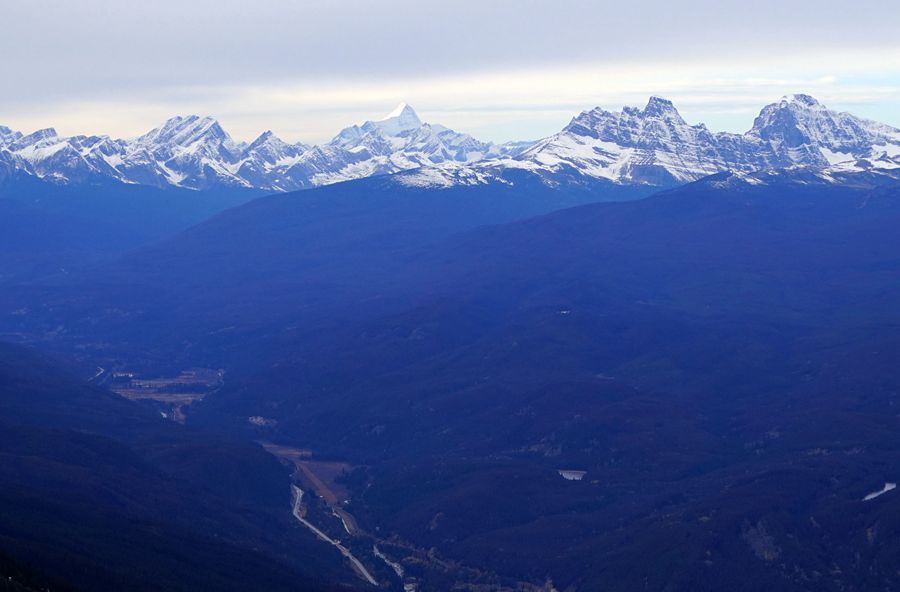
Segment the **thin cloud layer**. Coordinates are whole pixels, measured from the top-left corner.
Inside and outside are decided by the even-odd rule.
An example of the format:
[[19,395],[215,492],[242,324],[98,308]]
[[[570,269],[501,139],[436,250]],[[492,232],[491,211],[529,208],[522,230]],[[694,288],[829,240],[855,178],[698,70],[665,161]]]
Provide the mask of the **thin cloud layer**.
[[47,0],[5,2],[4,21],[10,23],[0,41],[2,79],[15,81],[0,98],[1,123],[27,130],[53,124],[66,133],[100,132],[123,136],[138,134],[174,113],[198,112],[216,115],[238,138],[249,138],[269,127],[289,140],[322,141],[347,124],[378,115],[403,99],[413,104],[426,118],[495,140],[534,138],[555,131],[579,110],[597,105],[612,108],[645,102],[648,94],[662,94],[675,100],[688,119],[735,131],[748,127],[755,109],[787,92],[811,92],[830,105],[900,125],[900,45],[892,28],[900,16],[894,3],[861,1],[850,13],[838,2],[685,2],[681,3],[645,2],[633,7],[619,2],[456,2],[431,5],[410,1],[321,3],[317,2],[159,2],[138,4],[93,0],[76,3]]

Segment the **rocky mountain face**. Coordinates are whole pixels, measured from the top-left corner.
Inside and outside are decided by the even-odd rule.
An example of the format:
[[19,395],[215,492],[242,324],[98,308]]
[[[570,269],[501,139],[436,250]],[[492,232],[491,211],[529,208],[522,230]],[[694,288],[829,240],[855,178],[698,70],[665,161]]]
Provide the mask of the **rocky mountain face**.
[[0,126],[0,180],[19,172],[66,184],[111,179],[124,183],[204,189],[219,186],[243,187],[274,191],[291,191],[364,177],[413,171],[397,178],[400,183],[424,186],[454,186],[509,180],[511,171],[526,171],[549,183],[602,181],[623,185],[673,186],[725,171],[748,173],[797,167],[842,170],[900,168],[900,130],[846,113],[830,110],[808,95],[791,95],[763,108],[749,132],[739,134],[711,131],[704,124],[691,125],[684,120],[671,101],[653,96],[644,108],[625,107],[619,113],[597,108],[579,114],[559,133],[534,143],[493,144],[439,125],[422,122],[411,107],[403,103],[385,118],[347,127],[326,144],[315,146],[285,143],[268,130],[251,143],[236,143],[213,117],[174,117],[136,140],[118,140],[103,136],[60,137],[52,127],[26,135]]
[[780,166],[796,165],[818,167],[837,165],[850,166],[861,160],[880,168],[900,168],[900,130],[884,124],[860,118],[850,114],[830,110],[808,95],[794,95],[765,107],[755,121],[752,129],[743,136],[750,145],[761,142],[763,150],[769,153],[773,162]]
[[517,158],[498,164],[502,166],[532,169],[548,174],[569,170],[591,177],[608,179],[618,183],[641,183],[666,186],[696,180],[707,175],[723,171],[750,172],[799,167],[824,168],[839,165],[844,167],[871,166],[883,168],[900,167],[900,131],[885,125],[828,109],[807,95],[794,95],[764,107],[750,131],[740,134],[711,132],[704,124],[689,125],[669,100],[653,97],[643,109],[627,107],[620,112],[611,112],[598,108],[578,115],[559,133],[537,143]]

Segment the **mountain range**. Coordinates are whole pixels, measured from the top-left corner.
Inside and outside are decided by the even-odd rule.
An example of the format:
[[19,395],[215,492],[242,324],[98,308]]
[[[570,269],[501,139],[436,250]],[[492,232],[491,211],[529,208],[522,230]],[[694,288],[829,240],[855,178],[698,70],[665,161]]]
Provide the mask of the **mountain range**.
[[25,134],[0,125],[0,182],[21,175],[67,184],[112,182],[203,190],[226,187],[281,192],[309,188],[364,177],[412,171],[396,179],[403,184],[437,187],[510,181],[516,174],[534,174],[546,183],[597,182],[661,187],[674,186],[725,170],[746,173],[797,167],[846,170],[900,167],[900,129],[829,109],[810,96],[798,93],[763,108],[748,133],[711,132],[704,124],[688,125],[670,100],[652,96],[644,108],[626,107],[617,113],[597,108],[578,114],[561,132],[535,142],[490,143],[420,119],[411,106],[402,103],[386,117],[345,128],[330,141],[317,146],[285,142],[268,130],[250,143],[235,141],[213,117],[177,116],[138,138],[127,140],[95,135],[62,137],[52,127]]
[[26,135],[0,126],[0,180],[18,173],[66,184],[112,180],[124,183],[165,187],[170,186],[201,190],[219,187],[249,188],[277,192],[294,190],[447,162],[467,163],[491,157],[514,155],[525,146],[521,143],[498,145],[478,140],[440,125],[423,123],[411,107],[402,104],[385,118],[345,128],[332,141],[320,146],[286,143],[268,130],[250,143],[235,142],[214,118],[197,116],[173,117],[160,126],[133,140],[114,139],[104,136],[82,136],[62,137],[51,127]]
[[465,181],[501,178],[518,169],[537,174],[551,185],[564,179],[609,181],[622,185],[634,184],[667,187],[694,181],[711,174],[728,171],[742,173],[767,172],[798,167],[829,172],[900,168],[900,130],[887,125],[829,109],[810,96],[797,93],[763,108],[749,131],[743,134],[710,131],[704,124],[689,125],[670,100],[652,96],[644,109],[628,107],[617,113],[598,108],[579,114],[559,133],[535,143],[516,156],[483,161],[470,166],[440,167],[415,171],[403,182],[425,186],[444,186]]

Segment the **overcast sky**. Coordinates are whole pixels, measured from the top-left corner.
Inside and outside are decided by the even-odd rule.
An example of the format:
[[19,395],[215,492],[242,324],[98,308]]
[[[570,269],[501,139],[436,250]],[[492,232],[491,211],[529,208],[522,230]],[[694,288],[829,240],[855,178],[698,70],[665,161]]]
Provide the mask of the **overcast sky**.
[[787,93],[807,92],[828,105],[900,126],[900,1],[721,0],[591,0],[445,0],[441,1],[161,0],[134,2],[115,0],[0,0],[0,123],[26,132],[53,125],[62,133],[104,133],[125,138],[145,132],[173,114],[213,114],[236,139],[251,139],[268,128],[287,140],[324,141],[346,125],[381,116],[403,100],[413,105],[422,118],[491,140],[532,139],[558,131],[575,113],[597,105],[611,109],[644,104],[651,93],[671,98],[689,122],[705,122],[715,130],[745,131],[761,106]]

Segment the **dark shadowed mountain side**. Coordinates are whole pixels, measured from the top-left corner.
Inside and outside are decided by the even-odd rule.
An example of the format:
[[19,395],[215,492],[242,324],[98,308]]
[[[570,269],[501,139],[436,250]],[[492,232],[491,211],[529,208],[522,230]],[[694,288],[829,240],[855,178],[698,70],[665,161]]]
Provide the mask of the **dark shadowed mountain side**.
[[60,185],[26,176],[19,176],[0,183],[0,285],[60,273],[73,273],[88,266],[117,257],[127,251],[174,234],[223,210],[245,202],[265,192],[257,190],[216,189],[203,193],[179,188],[158,189],[153,187],[123,184],[112,181],[95,185]]
[[528,173],[515,173],[509,183],[455,187],[439,190],[405,186],[390,177],[371,178],[300,192],[266,197],[226,212],[169,240],[142,250],[86,274],[62,275],[0,291],[3,318],[0,330],[13,338],[22,334],[42,340],[46,346],[73,344],[92,355],[127,358],[132,367],[179,369],[188,359],[193,364],[219,368],[225,361],[244,358],[258,340],[289,327],[337,314],[350,316],[386,305],[388,294],[397,292],[394,282],[405,265],[404,253],[477,226],[511,221],[574,205],[612,199],[632,199],[647,195],[653,188],[619,186],[606,182],[550,187]]
[[[813,176],[786,174],[746,178],[723,175],[641,201],[577,207],[527,221],[475,230],[407,256],[405,275],[393,279],[406,292],[407,310],[293,328],[273,336],[274,342],[230,377],[224,389],[195,408],[193,422],[246,430],[365,466],[350,477],[356,513],[363,523],[467,564],[540,583],[550,578],[559,590],[837,590],[897,587],[900,499],[894,491],[871,497],[898,478],[897,390],[900,347],[900,249],[895,230],[900,222],[900,191],[895,181],[856,175],[836,185]],[[558,470],[586,471],[581,481],[564,480]],[[266,427],[250,426],[248,416],[265,416]]]
[[4,554],[0,554],[0,589],[4,592],[34,592],[50,590],[55,590],[61,592],[70,592],[75,589],[62,582],[47,578],[33,569],[19,563]]
[[900,571],[900,501],[885,484],[896,483],[900,441],[896,427],[900,312],[899,187],[896,178],[877,174],[822,175],[797,171],[749,176],[723,174],[639,201],[588,205],[494,226],[548,210],[543,186],[480,186],[439,191],[395,188],[390,179],[376,179],[254,201],[89,276],[58,279],[3,293],[3,328],[52,347],[81,348],[81,356],[152,369],[224,364],[226,385],[190,410],[189,425],[313,449],[317,457],[344,460],[359,468],[345,479],[359,523],[408,553],[395,556],[430,589],[452,588],[453,569],[436,575],[427,562],[476,569],[540,585],[550,579],[558,590],[835,590],[896,588]]
[[[79,383],[50,361],[24,349],[0,344],[0,557],[8,557],[7,576],[26,586],[55,589],[102,590],[318,590],[349,589],[335,584],[349,579],[339,561],[329,556],[312,536],[294,526],[289,513],[289,481],[283,467],[255,445],[233,440],[203,438],[107,391]],[[196,447],[220,452],[204,454],[203,467],[197,467],[190,457]]]

